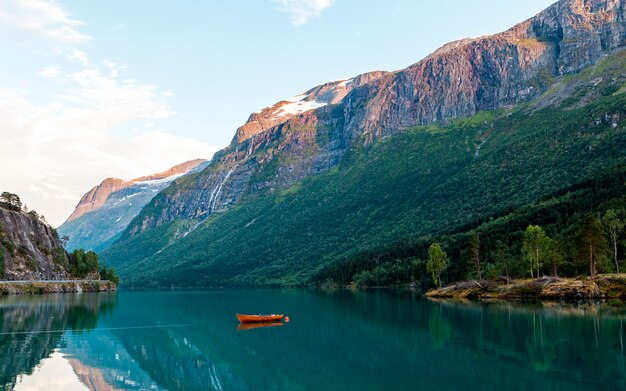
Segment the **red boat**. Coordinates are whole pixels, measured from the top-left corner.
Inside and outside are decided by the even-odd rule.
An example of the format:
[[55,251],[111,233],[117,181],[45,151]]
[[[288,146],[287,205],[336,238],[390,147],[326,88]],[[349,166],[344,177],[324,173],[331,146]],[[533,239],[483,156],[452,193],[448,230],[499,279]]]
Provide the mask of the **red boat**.
[[268,322],[276,322],[281,321],[284,315],[280,314],[262,315],[256,315],[238,314],[237,312],[236,316],[241,323],[245,323]]

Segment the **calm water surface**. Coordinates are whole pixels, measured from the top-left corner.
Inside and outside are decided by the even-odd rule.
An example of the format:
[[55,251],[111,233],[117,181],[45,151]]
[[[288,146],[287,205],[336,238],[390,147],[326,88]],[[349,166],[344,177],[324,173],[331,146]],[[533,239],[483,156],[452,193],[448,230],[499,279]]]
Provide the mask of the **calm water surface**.
[[[37,390],[374,390],[450,389],[481,390],[493,389],[530,390],[626,389],[626,362],[623,320],[626,312],[596,305],[526,305],[435,302],[423,299],[418,292],[381,290],[360,292],[295,290],[231,290],[200,292],[121,292],[117,294],[90,294],[0,298],[0,389]],[[280,327],[237,330],[236,312],[280,312],[290,316],[290,322]]]

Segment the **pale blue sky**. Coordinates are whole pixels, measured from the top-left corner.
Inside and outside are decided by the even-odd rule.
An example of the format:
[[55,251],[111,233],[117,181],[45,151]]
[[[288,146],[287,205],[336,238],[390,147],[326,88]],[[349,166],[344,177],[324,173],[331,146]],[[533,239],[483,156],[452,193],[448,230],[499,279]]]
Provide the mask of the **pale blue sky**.
[[390,0],[382,1],[332,0],[168,1],[151,0],[1,0],[0,5],[0,58],[0,116],[0,135],[15,147],[15,156],[6,156],[22,168],[13,174],[1,173],[0,190],[16,191],[57,225],[66,217],[84,192],[110,175],[127,179],[163,169],[184,160],[208,155],[229,143],[237,127],[243,124],[251,112],[297,94],[323,82],[347,78],[371,70],[397,70],[412,64],[450,40],[500,32],[530,17],[551,4],[551,0],[504,1],[500,0]]

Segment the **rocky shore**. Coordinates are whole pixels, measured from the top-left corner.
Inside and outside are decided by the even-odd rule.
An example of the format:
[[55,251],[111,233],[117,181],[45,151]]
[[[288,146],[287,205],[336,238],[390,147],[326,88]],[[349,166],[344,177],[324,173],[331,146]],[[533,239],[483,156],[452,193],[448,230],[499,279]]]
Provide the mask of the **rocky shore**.
[[117,287],[113,282],[104,280],[77,280],[75,281],[4,281],[0,282],[0,295],[23,294],[38,294],[61,293],[101,292],[109,292],[116,291]]
[[424,296],[432,298],[452,298],[456,299],[509,300],[523,299],[530,300],[571,300],[626,299],[626,274],[603,274],[592,279],[587,277],[571,278],[545,277],[534,279],[487,281],[466,281],[454,283],[442,288],[429,291]]

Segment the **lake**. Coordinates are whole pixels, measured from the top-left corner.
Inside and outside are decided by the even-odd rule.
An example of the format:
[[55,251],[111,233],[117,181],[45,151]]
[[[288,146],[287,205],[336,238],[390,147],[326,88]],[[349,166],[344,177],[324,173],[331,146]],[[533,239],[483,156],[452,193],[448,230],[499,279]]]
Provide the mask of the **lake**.
[[[191,292],[120,292],[116,294],[75,294],[40,296],[0,297],[0,389],[37,390],[405,390],[491,389],[530,390],[626,389],[626,362],[623,320],[626,312],[619,308],[589,304],[576,305],[436,302],[422,298],[420,293],[407,290],[330,291],[297,289],[255,290],[250,289]],[[234,313],[285,313],[291,320],[282,326],[240,330]]]

